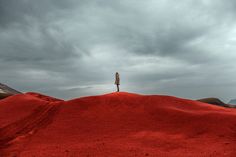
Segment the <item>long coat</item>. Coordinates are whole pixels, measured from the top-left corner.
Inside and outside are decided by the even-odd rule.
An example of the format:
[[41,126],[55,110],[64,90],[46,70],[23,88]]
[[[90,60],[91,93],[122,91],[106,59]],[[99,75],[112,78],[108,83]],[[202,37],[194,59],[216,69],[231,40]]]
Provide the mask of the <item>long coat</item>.
[[116,73],[115,76],[115,83],[116,85],[120,85],[120,80],[119,73]]

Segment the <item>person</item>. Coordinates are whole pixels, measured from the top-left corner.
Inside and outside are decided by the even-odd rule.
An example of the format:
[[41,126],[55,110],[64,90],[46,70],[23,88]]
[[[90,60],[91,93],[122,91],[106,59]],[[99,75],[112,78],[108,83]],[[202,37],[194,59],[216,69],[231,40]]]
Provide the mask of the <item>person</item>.
[[119,92],[120,79],[119,74],[117,71],[115,74],[115,84],[117,87],[117,92]]

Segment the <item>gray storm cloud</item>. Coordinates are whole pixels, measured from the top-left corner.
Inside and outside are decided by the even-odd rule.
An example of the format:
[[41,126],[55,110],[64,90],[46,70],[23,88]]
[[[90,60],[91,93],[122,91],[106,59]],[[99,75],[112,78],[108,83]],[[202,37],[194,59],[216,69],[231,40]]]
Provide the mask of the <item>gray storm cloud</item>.
[[121,90],[146,94],[166,94],[189,98],[218,97],[224,100],[235,98],[236,86],[234,79],[236,67],[234,63],[236,58],[236,35],[234,1],[205,0],[200,1],[186,0],[179,2],[164,0],[149,0],[145,1],[127,0],[112,1],[98,0],[18,0],[0,0],[0,63],[1,71],[0,75],[1,81],[22,91],[35,91],[67,99],[85,95],[100,94],[114,91],[114,72],[119,71],[121,75]]

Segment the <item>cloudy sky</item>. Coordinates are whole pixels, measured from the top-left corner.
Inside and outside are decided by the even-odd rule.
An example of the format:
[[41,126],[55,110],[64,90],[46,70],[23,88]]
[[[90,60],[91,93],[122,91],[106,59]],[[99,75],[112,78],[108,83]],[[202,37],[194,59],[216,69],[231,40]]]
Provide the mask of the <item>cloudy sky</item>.
[[208,97],[217,97],[227,102],[230,98],[236,98],[236,10],[236,0],[183,0],[179,1],[163,0],[72,0],[0,0],[0,82],[24,92],[34,91],[66,99],[88,95],[108,93],[115,90],[114,81],[114,72],[119,71],[121,78],[121,90],[145,94],[164,94],[193,99]]

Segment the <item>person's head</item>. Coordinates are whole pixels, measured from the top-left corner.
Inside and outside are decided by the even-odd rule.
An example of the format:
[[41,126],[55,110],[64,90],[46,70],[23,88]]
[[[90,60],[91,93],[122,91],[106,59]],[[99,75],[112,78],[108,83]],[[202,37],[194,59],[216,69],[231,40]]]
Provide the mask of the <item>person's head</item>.
[[116,76],[118,73],[119,72],[116,72]]

